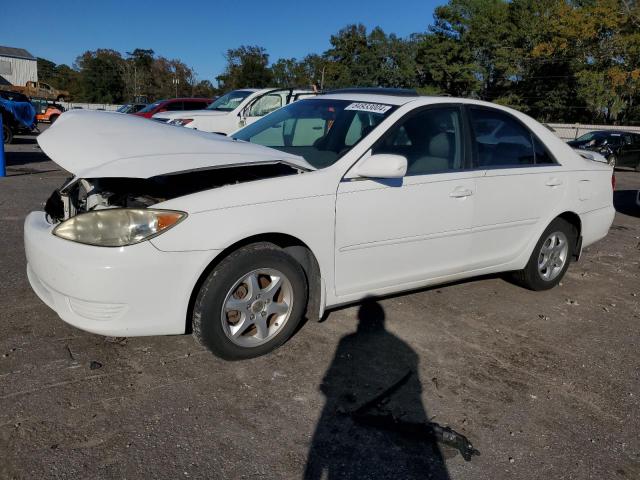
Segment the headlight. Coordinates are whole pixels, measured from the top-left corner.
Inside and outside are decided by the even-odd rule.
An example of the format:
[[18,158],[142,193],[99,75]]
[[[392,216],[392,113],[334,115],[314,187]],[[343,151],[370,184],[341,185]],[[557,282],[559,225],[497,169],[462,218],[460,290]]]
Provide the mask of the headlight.
[[183,126],[184,126],[192,122],[194,120],[192,119],[184,118],[186,119],[176,119],[171,121],[170,123],[174,125]]
[[188,215],[184,212],[165,210],[116,208],[110,209],[97,210],[77,215],[63,222],[53,230],[53,234],[61,238],[89,245],[112,247],[131,245],[151,238],[167,230],[178,223]]

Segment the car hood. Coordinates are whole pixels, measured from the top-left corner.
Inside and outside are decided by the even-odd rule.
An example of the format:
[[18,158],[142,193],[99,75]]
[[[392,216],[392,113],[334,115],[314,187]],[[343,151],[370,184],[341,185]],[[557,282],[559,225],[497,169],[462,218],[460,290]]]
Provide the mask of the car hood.
[[303,158],[263,146],[235,140],[224,136],[154,122],[136,116],[111,112],[81,111],[70,111],[61,115],[55,123],[38,137],[38,142],[43,151],[56,163],[76,176],[84,178],[119,177],[144,178],[184,171],[263,163],[286,163],[304,170],[314,169]]
[[153,116],[155,118],[165,118],[171,120],[175,119],[190,118],[200,117],[204,116],[208,117],[215,116],[222,116],[227,115],[232,112],[219,111],[202,109],[203,110],[180,111],[168,112],[164,112],[158,113]]

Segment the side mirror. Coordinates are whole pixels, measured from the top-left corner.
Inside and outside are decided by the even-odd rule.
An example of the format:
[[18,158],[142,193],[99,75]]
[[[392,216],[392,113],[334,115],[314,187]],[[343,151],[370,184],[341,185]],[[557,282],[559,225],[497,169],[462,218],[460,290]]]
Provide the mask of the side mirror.
[[353,171],[354,175],[348,177],[379,178],[401,178],[406,175],[407,167],[407,160],[404,156],[393,154],[375,154],[365,159],[358,164]]

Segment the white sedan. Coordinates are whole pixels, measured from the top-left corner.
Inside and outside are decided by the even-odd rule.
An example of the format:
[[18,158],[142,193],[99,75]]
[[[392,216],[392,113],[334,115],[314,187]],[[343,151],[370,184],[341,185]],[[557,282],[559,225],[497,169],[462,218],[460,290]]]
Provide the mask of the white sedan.
[[[38,139],[43,151],[75,176],[52,194],[43,212],[31,212],[24,222],[28,277],[36,294],[65,321],[86,331],[115,336],[182,334],[190,331],[215,354],[228,360],[259,356],[282,344],[292,335],[302,318],[321,318],[326,308],[469,277],[508,270],[522,286],[539,291],[555,287],[584,247],[606,236],[614,217],[611,166],[582,157],[532,118],[511,109],[479,101],[441,97],[420,97],[403,91],[379,92],[349,90],[297,101],[236,132],[232,138],[175,127],[130,116],[104,112],[67,112]],[[503,123],[489,142],[483,142],[483,131]]]

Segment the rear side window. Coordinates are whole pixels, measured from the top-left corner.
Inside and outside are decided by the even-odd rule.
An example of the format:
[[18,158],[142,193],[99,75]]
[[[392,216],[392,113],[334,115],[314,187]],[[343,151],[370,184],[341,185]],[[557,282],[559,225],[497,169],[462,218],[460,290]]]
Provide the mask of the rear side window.
[[183,110],[183,102],[172,102],[167,104],[163,107],[168,111],[179,111]]
[[[498,168],[503,167],[515,167],[533,165],[535,160],[534,138],[529,130],[508,114],[497,110],[481,108],[469,108],[472,127],[472,138],[475,143],[477,166]],[[543,152],[546,151],[541,143],[540,159],[544,160]]]
[[535,164],[555,164],[556,162],[544,145],[539,139],[532,135],[535,154]]
[[206,102],[192,101],[186,101],[188,102],[184,102],[184,110],[198,110],[206,108],[207,104]]

